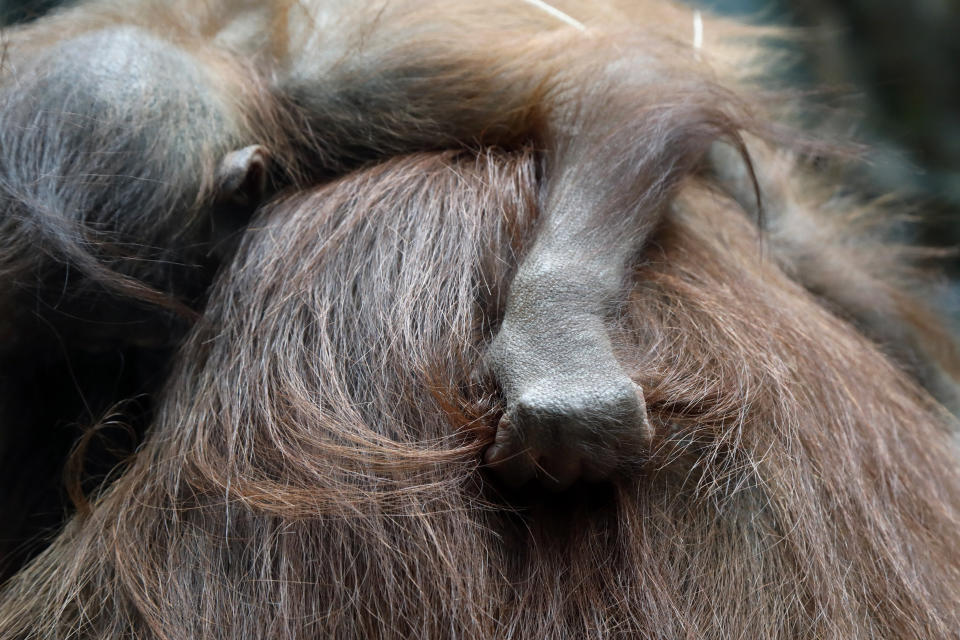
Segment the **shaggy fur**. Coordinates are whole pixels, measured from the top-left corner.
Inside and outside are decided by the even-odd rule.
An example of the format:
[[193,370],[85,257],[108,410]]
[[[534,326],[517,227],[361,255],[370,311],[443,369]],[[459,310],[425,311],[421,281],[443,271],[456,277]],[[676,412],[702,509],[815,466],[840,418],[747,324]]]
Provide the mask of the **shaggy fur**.
[[533,494],[503,497],[479,469],[479,454],[492,440],[499,401],[469,377],[538,206],[535,164],[530,155],[489,152],[478,156],[447,154],[404,158],[278,203],[254,226],[183,351],[150,436],[126,472],[6,587],[0,610],[3,637],[568,638],[949,638],[960,625],[960,475],[944,412],[873,345],[763,257],[757,232],[733,202],[689,184],[635,275],[631,302],[617,331],[620,355],[646,390],[657,442],[641,473],[553,499]]
[[[708,20],[703,50],[691,47],[692,12],[657,0],[621,7],[563,3],[587,34],[526,3],[507,2],[476,12],[468,4],[414,10],[398,2],[379,13],[311,11],[334,3],[263,3],[249,10],[226,13],[224,4],[95,1],[10,33],[10,69],[0,94],[0,313],[4,375],[26,362],[29,373],[0,393],[2,438],[39,438],[90,397],[92,413],[146,389],[145,409],[132,412],[132,422],[151,425],[137,453],[87,498],[75,491],[77,511],[50,545],[0,591],[0,637],[77,638],[953,638],[960,627],[960,467],[945,403],[956,397],[953,342],[917,301],[898,253],[863,234],[855,215],[876,210],[831,197],[790,157],[746,133],[782,140],[742,78],[756,67],[750,41],[764,32]],[[635,250],[626,282],[629,297],[609,326],[619,361],[644,393],[654,441],[643,451],[619,451],[630,469],[556,497],[529,488],[507,493],[480,464],[505,409],[502,389],[476,372],[498,330],[515,273],[543,229],[574,221],[586,233]],[[150,32],[207,72],[229,70],[209,105],[192,99],[194,89],[164,92],[162,68],[141,77],[177,119],[188,104],[215,120],[216,113],[234,114],[243,142],[259,130],[280,147],[278,183],[290,186],[250,227],[177,355],[149,352],[135,375],[100,368],[103,352],[124,360],[152,346],[100,322],[92,329],[120,351],[104,351],[74,369],[92,328],[54,331],[53,347],[26,327],[44,291],[102,311],[100,297],[141,310],[187,291],[202,305],[212,268],[180,289],[166,270],[205,223],[194,205],[211,198],[210,142],[189,138],[174,150],[185,158],[166,173],[168,157],[150,153],[163,123],[140,120],[142,103],[121,117],[107,110],[86,130],[28,101],[85,95],[47,80],[71,76],[49,52],[67,32],[80,40],[108,26]],[[19,484],[2,499],[16,505],[36,469],[20,460],[5,469]],[[117,152],[147,155],[141,176],[97,150],[106,139]],[[588,213],[557,217],[555,204],[588,193]],[[35,395],[45,368],[34,351],[57,362],[49,397]],[[770,219],[767,234],[758,230],[757,189]],[[174,203],[147,217],[137,202]]]
[[561,7],[587,28],[585,32],[528,3],[505,0],[486,3],[401,1],[339,4],[325,1],[241,3],[225,0],[88,0],[4,33],[4,63],[0,77],[0,511],[23,515],[0,522],[0,576],[22,564],[23,543],[56,526],[64,507],[55,479],[78,428],[96,420],[115,403],[138,396],[140,408],[129,420],[139,433],[149,421],[157,388],[166,376],[170,357],[204,303],[213,274],[234,246],[217,238],[246,225],[249,211],[218,213],[217,164],[232,149],[261,143],[273,158],[271,187],[297,190],[382,159],[412,151],[502,145],[515,150],[536,144],[547,175],[544,211],[569,238],[594,237],[594,247],[580,256],[617,246],[615,269],[576,269],[614,272],[604,297],[619,299],[624,256],[641,246],[684,176],[701,161],[704,149],[718,136],[737,143],[742,129],[773,134],[753,106],[735,91],[758,32],[713,20],[704,41],[711,59],[691,48],[692,11],[657,1],[602,4],[571,2]]

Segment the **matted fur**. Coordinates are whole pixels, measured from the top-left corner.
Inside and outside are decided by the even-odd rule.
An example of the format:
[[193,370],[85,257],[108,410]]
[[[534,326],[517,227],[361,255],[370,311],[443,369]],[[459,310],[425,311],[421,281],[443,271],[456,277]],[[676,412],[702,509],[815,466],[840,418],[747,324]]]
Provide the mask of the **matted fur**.
[[519,248],[536,214],[538,184],[532,156],[489,152],[478,157],[448,153],[399,159],[278,203],[251,231],[182,353],[152,432],[127,471],[37,559],[8,585],[0,602],[2,637],[309,638],[949,638],[960,628],[960,477],[946,417],[931,399],[850,325],[833,316],[764,254],[754,226],[732,202],[690,183],[635,274],[632,299],[617,331],[621,355],[643,387],[657,436],[652,455],[638,474],[552,499],[529,494],[505,500],[479,470],[479,453],[491,442],[499,408],[495,397],[470,377]]

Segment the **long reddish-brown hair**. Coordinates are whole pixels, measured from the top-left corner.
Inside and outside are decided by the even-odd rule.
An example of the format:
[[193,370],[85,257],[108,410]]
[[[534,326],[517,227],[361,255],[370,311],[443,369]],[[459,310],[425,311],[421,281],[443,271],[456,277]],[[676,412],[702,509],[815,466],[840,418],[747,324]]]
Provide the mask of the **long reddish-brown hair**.
[[656,442],[639,472],[557,496],[502,493],[480,467],[480,452],[491,442],[500,406],[493,389],[472,376],[501,308],[512,270],[536,219],[540,175],[531,153],[426,154],[401,158],[279,202],[254,225],[181,354],[149,436],[125,473],[77,516],[47,550],[8,584],[0,600],[2,637],[567,638],[949,638],[960,626],[960,473],[947,415],[936,403],[871,342],[786,274],[736,203],[691,178],[634,275],[631,299],[614,331],[619,354],[644,389]]

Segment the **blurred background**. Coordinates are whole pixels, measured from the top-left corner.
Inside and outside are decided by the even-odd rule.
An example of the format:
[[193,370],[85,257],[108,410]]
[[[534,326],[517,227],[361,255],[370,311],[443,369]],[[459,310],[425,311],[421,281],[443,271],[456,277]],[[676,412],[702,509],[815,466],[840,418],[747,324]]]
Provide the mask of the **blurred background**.
[[[789,71],[793,84],[813,90],[827,87],[835,99],[842,94],[844,108],[855,117],[855,127],[848,133],[870,145],[869,163],[851,177],[867,194],[895,193],[917,207],[921,220],[918,241],[939,246],[960,245],[960,0],[698,0],[698,4],[718,13],[738,16],[754,22],[802,28],[796,46],[796,64]],[[960,277],[960,261],[952,260],[952,276]]]
[[960,240],[960,0],[688,0],[690,4],[755,23],[787,27],[798,35],[789,47],[791,63],[780,74],[780,80],[807,93],[811,102],[841,112],[839,136],[867,144],[866,162],[843,169],[841,179],[866,198],[894,195],[902,210],[914,216],[915,222],[898,227],[903,241],[950,250],[946,257],[932,265],[944,274],[936,287],[934,304],[951,319],[954,332],[960,335]]

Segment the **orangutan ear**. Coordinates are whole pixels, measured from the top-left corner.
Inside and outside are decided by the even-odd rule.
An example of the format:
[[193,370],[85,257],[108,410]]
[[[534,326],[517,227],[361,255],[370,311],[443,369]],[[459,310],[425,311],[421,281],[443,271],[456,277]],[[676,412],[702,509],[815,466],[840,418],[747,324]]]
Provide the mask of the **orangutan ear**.
[[218,201],[254,208],[263,200],[266,192],[270,155],[266,148],[260,145],[253,145],[228,153],[221,162],[217,172]]

